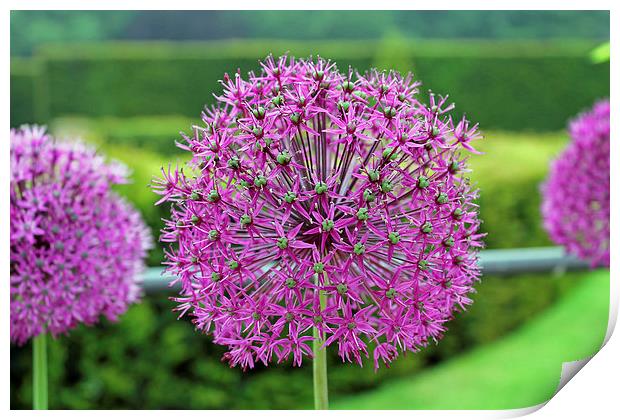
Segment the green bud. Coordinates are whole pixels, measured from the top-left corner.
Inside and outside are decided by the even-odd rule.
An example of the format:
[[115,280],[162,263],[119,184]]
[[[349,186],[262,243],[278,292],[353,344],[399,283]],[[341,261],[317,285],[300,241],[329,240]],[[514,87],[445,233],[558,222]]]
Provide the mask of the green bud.
[[366,221],[369,217],[368,213],[368,209],[366,207],[362,207],[357,211],[356,216],[359,221]]
[[461,220],[463,216],[464,213],[462,209],[460,208],[456,208],[452,213],[453,218],[457,220]]
[[417,265],[420,270],[425,271],[428,269],[429,262],[426,260],[420,260]]
[[318,262],[313,265],[313,270],[316,274],[320,274],[324,273],[324,263],[320,262]]
[[192,214],[191,220],[190,218],[192,224],[197,224],[201,221],[200,220],[199,216],[198,216],[194,214],[193,216]]
[[291,321],[294,319],[294,315],[292,313],[288,313],[288,311],[285,315],[285,319],[290,322]]
[[376,182],[379,180],[380,176],[380,175],[379,171],[375,170],[369,170],[367,174],[368,179],[372,182]]
[[230,158],[227,163],[228,168],[233,169],[239,169],[240,165],[240,161],[238,157],[236,156],[234,156]]
[[239,267],[239,262],[238,262],[234,260],[228,260],[226,264],[232,270],[237,270]]
[[240,183],[240,185],[244,188],[249,188],[251,185],[247,180],[241,179],[239,183]]
[[354,89],[354,83],[350,81],[344,81],[342,85],[342,89],[346,92],[352,92]]
[[281,95],[277,95],[270,101],[276,106],[280,106],[284,104],[284,99]]
[[190,259],[191,263],[194,264],[198,263],[199,260],[198,257],[194,256],[193,255]]
[[442,192],[443,193],[439,193],[436,198],[436,202],[439,204],[445,204],[449,201],[448,196],[447,194]]
[[433,227],[431,223],[432,222],[426,221],[420,228],[421,231],[425,234],[429,234],[433,232]]
[[350,102],[346,101],[339,101],[338,104],[339,110],[340,108],[343,112],[347,112],[350,107]]
[[388,238],[392,245],[395,245],[399,243],[400,241],[400,234],[397,232],[391,232],[388,234]]
[[216,230],[210,230],[209,233],[209,239],[213,241],[214,241],[218,239],[220,235],[218,231]]
[[396,155],[391,147],[386,147],[388,148],[385,148],[382,154],[383,159],[386,160],[389,158],[390,160],[394,160],[396,157]]
[[334,221],[330,219],[324,219],[322,223],[322,227],[325,232],[328,232],[332,230],[334,226]]
[[292,158],[288,151],[284,150],[285,151],[280,152],[277,157],[277,162],[281,165],[288,165],[290,162]]
[[261,315],[259,313],[255,312],[252,314],[252,318],[255,320],[259,320],[261,319]]
[[288,246],[288,238],[284,237],[281,237],[277,239],[276,244],[278,247],[278,248],[282,249],[282,250],[287,248]]
[[381,184],[381,191],[384,193],[388,193],[392,191],[393,190],[393,186],[391,182],[387,180],[383,180]]
[[261,188],[265,186],[267,184],[267,180],[265,176],[261,175],[258,175],[254,180],[254,185],[259,188]]
[[391,288],[387,290],[385,296],[389,299],[393,299],[396,295],[397,293],[395,289],[393,288]]
[[212,272],[211,275],[211,280],[215,282],[219,281],[221,279],[221,275],[220,274],[216,272]]
[[400,93],[398,96],[399,101],[401,102],[405,102],[406,98],[406,95],[404,93]]
[[338,284],[336,288],[337,288],[337,292],[341,295],[342,295],[346,294],[348,290],[348,286],[345,284]]
[[327,184],[321,181],[317,183],[316,183],[314,188],[315,192],[319,195],[326,193],[328,190]]
[[292,289],[295,287],[296,287],[297,283],[293,278],[288,278],[285,280],[285,284],[287,288]]
[[293,192],[291,191],[287,191],[284,196],[284,200],[289,204],[291,204],[297,199],[297,195]]
[[430,184],[430,182],[428,178],[422,175],[417,177],[417,184],[418,188],[424,189],[428,187]]
[[459,171],[460,167],[458,162],[454,161],[450,163],[448,168],[449,172],[454,174],[455,173]]
[[438,127],[434,126],[432,130],[432,135],[433,137],[437,137],[440,133],[440,129]]
[[354,322],[350,322],[347,324],[347,328],[350,330],[354,330],[356,327],[356,323]]
[[364,194],[363,192],[363,197],[366,202],[373,202],[375,199],[376,198],[373,192],[369,189],[365,189]]
[[254,126],[254,129],[253,127],[252,132],[256,138],[260,138],[263,136],[264,132],[263,128],[259,126]]
[[445,247],[449,249],[450,248],[454,246],[455,242],[455,240],[453,236],[451,236],[449,237],[444,239],[443,242],[442,242]]
[[291,122],[294,124],[299,124],[301,118],[299,113],[293,113],[290,117]]
[[360,255],[364,254],[365,250],[365,245],[361,242],[359,242],[354,245],[354,252],[356,255]]
[[261,120],[265,117],[265,108],[264,108],[261,106],[258,107],[252,111],[253,114],[256,119]]
[[192,201],[196,201],[200,200],[200,193],[197,191],[193,191],[190,196],[190,198]]
[[367,94],[365,92],[361,91],[356,91],[352,94],[362,99],[366,99],[367,98]]
[[207,197],[207,200],[210,202],[214,203],[219,201],[220,200],[220,196],[216,189],[214,189],[210,191]]
[[252,217],[248,214],[243,214],[240,218],[240,224],[245,227],[246,226],[252,223]]
[[386,118],[391,119],[395,117],[397,112],[395,108],[390,106],[386,107],[385,107],[383,111],[384,115]]
[[324,71],[323,70],[319,70],[314,72],[313,73],[313,79],[316,81],[320,81],[323,79],[324,75]]

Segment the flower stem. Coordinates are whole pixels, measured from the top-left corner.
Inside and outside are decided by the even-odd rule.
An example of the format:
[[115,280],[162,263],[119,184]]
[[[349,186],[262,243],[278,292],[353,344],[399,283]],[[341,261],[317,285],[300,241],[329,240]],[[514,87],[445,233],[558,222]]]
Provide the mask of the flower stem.
[[[314,396],[314,406],[316,410],[328,410],[328,393],[327,368],[326,349],[322,347],[324,341],[323,341],[317,328],[313,328],[314,333],[313,350],[314,355],[313,362],[313,374]],[[321,310],[325,310],[327,298],[323,290],[319,291],[319,295]],[[325,279],[327,282],[327,277],[325,274]]]
[[36,410],[47,410],[48,406],[48,390],[47,367],[47,357],[46,334],[42,333],[33,338],[33,408]]

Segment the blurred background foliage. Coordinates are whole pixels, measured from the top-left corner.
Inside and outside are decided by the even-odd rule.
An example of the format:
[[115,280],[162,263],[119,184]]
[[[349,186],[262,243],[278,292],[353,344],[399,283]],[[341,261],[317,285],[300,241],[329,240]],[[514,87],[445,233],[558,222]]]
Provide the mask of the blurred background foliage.
[[[580,11],[494,12],[358,12],[336,11],[286,12],[109,12],[15,11],[11,13],[11,126],[34,122],[47,125],[58,136],[79,136],[94,144],[112,158],[125,162],[133,170],[133,183],[117,188],[139,208],[156,237],[168,209],[152,206],[156,198],[147,185],[169,163],[182,165],[189,157],[174,146],[174,140],[198,122],[200,112],[221,90],[218,82],[226,72],[257,70],[259,58],[288,51],[297,56],[318,55],[335,60],[342,70],[350,66],[362,72],[372,67],[412,71],[423,81],[422,98],[428,88],[457,102],[456,117],[465,111],[471,120],[480,122],[485,139],[475,145],[486,154],[471,157],[472,179],[481,188],[481,214],[488,248],[512,248],[551,245],[541,226],[539,188],[551,160],[567,143],[566,120],[609,92],[609,64],[601,59],[606,47],[595,48],[609,39],[609,13]],[[166,294],[148,295],[116,324],[106,322],[91,328],[83,327],[53,342],[50,352],[51,386],[50,407],[57,408],[307,408],[312,404],[310,363],[299,369],[284,366],[243,373],[220,362],[223,350],[195,332],[188,321],[176,321]],[[444,341],[417,354],[400,359],[392,368],[374,373],[370,363],[363,368],[341,364],[334,353],[330,357],[330,386],[335,399],[377,387],[396,378],[404,378],[496,340],[536,318],[581,282],[581,273],[484,277],[472,308],[452,321]],[[30,405],[30,347],[11,347],[11,407],[24,409]],[[163,252],[156,248],[149,257],[149,265],[159,265]]]

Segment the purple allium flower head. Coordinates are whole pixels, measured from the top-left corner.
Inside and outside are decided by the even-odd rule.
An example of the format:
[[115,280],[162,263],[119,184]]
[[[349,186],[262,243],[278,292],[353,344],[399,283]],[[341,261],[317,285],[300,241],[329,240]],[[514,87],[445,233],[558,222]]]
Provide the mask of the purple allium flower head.
[[178,169],[163,170],[163,178],[155,181],[155,189],[173,208],[160,240],[171,243],[167,255],[168,271],[176,276],[182,287],[178,310],[183,314],[189,312],[198,328],[213,335],[215,342],[231,348],[225,357],[232,366],[252,367],[257,363],[281,362],[290,357],[300,366],[303,356],[311,356],[312,329],[316,327],[327,345],[336,344],[342,359],[359,363],[373,351],[375,365],[392,361],[401,351],[415,351],[440,337],[454,310],[470,303],[469,293],[479,276],[475,252],[482,246],[474,192],[465,180],[466,162],[458,153],[464,148],[473,151],[470,142],[480,137],[476,126],[463,119],[454,122],[448,113],[454,106],[433,93],[427,106],[418,98],[418,83],[410,76],[373,71],[364,75],[339,73],[334,63],[323,60],[297,60],[287,57],[266,59],[259,74],[250,73],[247,81],[238,74],[223,79],[224,90],[216,106],[202,114],[205,127],[196,127],[180,146],[193,153],[191,176]]
[[590,262],[592,266],[609,266],[610,262],[609,246],[610,234],[610,105],[608,99],[596,103],[591,110],[580,115],[570,123],[569,130],[572,141],[557,159],[552,162],[548,178],[542,187],[543,202],[542,211],[545,226],[553,241],[565,247],[568,252]]
[[128,305],[139,297],[140,288],[136,276],[141,272],[146,251],[152,244],[151,236],[138,213],[123,199],[111,190],[111,185],[126,182],[126,170],[121,164],[106,164],[103,158],[81,143],[58,143],[46,133],[44,128],[24,126],[18,130],[11,130],[10,137],[11,178],[10,185],[10,296],[11,340],[20,344],[41,333],[62,334],[81,323],[90,324],[97,322],[101,314],[113,320],[126,311]]

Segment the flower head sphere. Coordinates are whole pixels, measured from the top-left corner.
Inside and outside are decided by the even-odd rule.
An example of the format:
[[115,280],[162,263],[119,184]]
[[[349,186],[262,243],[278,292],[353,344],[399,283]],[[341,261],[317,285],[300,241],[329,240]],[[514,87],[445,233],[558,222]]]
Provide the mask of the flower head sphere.
[[415,351],[440,337],[454,310],[470,303],[468,295],[479,276],[475,250],[481,246],[474,192],[465,180],[466,164],[458,153],[480,135],[464,118],[454,124],[445,98],[430,95],[429,106],[418,100],[418,82],[395,73],[341,74],[331,61],[268,57],[262,65],[262,72],[245,80],[238,74],[223,79],[224,90],[216,107],[203,113],[204,127],[196,127],[181,146],[192,152],[192,177],[179,170],[165,170],[154,187],[164,201],[172,202],[171,217],[160,239],[172,243],[167,253],[168,270],[178,278],[182,286],[178,310],[190,313],[197,327],[213,335],[215,342],[231,348],[225,357],[232,366],[252,367],[257,363],[281,362],[291,357],[297,366],[305,355],[311,355],[312,329],[316,327],[327,345],[336,344],[342,359],[359,363],[373,351],[376,366],[381,360],[387,364],[403,351]]
[[10,139],[11,178],[10,183],[10,302],[11,340],[20,344],[41,333],[62,334],[81,323],[90,324],[97,322],[101,314],[113,320],[126,311],[128,305],[139,297],[140,288],[136,276],[141,272],[146,251],[152,244],[150,235],[139,214],[123,199],[110,190],[112,185],[125,182],[125,168],[117,164],[106,164],[101,156],[82,144],[57,142],[46,133],[44,128],[24,126],[18,130],[11,130]]
[[609,101],[605,100],[595,104],[591,110],[582,114],[570,123],[569,130],[572,141],[557,159],[552,162],[549,176],[542,188],[543,201],[542,210],[545,226],[553,241],[565,247],[568,252],[590,262],[592,266],[609,266],[610,262],[609,244],[610,236],[610,106]]

